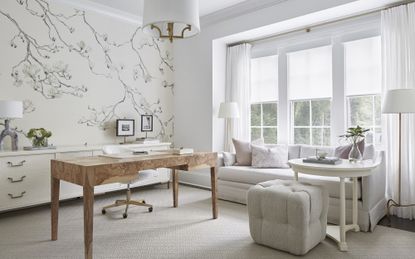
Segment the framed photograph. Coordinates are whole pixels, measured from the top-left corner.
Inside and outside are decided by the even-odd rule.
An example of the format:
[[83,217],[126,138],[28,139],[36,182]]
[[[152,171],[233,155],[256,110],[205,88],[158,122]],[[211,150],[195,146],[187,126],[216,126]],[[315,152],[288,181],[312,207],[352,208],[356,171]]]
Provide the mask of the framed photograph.
[[141,115],[141,131],[144,132],[152,132],[153,130],[153,116],[151,115]]
[[117,119],[116,122],[116,136],[123,136],[125,137],[130,136],[134,136],[135,134],[135,121],[132,119]]

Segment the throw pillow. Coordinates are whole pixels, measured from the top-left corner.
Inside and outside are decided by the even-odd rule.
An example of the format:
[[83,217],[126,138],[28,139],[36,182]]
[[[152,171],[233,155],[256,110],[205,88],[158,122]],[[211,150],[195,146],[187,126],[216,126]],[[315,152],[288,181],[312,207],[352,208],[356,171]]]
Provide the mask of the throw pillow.
[[[343,159],[348,159],[348,156],[352,148],[352,144],[347,144],[349,145],[340,146],[336,147],[334,156]],[[357,143],[357,144],[360,151],[363,156],[364,153],[365,145],[365,141],[363,140]]]
[[[252,161],[251,143],[249,142],[239,140],[235,139],[232,139],[235,148],[236,154],[236,165],[241,166],[251,166]],[[263,145],[264,143],[263,139],[257,139],[259,140],[252,141],[252,144],[259,145]]]
[[284,145],[273,146],[272,148],[263,146],[252,145],[252,167],[261,168],[289,168],[288,163],[288,147]]
[[364,149],[363,156],[363,160],[375,160],[375,148],[373,144],[368,144],[370,145],[366,145]]
[[236,155],[232,153],[228,152],[223,152],[223,158],[224,166],[233,166],[236,162]]

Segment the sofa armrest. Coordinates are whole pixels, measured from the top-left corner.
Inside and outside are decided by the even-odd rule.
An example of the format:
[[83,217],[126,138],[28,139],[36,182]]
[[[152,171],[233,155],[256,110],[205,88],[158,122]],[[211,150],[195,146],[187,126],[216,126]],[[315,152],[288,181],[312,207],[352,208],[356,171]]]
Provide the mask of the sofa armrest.
[[219,167],[223,167],[224,165],[224,157],[222,152],[219,152],[217,157],[217,161],[216,165],[219,169]]
[[377,151],[376,159],[375,163],[379,163],[379,165],[370,176],[362,177],[362,198],[363,208],[368,211],[376,205],[380,200],[385,199],[386,187],[386,173],[385,152],[383,151]]

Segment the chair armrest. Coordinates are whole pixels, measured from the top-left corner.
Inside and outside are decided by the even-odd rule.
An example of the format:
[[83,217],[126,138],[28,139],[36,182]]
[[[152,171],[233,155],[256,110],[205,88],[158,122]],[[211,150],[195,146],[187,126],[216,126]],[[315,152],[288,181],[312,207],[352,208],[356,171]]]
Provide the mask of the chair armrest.
[[377,151],[377,154],[375,163],[379,163],[379,165],[370,176],[362,177],[362,198],[363,208],[369,211],[373,206],[377,204],[380,200],[385,199],[386,187],[386,174],[385,151]]

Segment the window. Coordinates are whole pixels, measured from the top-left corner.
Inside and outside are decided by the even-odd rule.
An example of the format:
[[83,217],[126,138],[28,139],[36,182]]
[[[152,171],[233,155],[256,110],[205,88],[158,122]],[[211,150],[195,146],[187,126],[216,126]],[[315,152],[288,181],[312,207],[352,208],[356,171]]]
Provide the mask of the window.
[[331,103],[330,99],[318,99],[314,100],[293,101],[292,106],[293,136],[295,144],[328,145],[330,145],[330,109]]
[[265,143],[270,144],[277,143],[278,132],[277,121],[277,102],[270,102],[268,103],[263,103],[251,104],[251,138],[252,140],[260,138],[263,138]]
[[278,122],[277,118],[278,112],[278,55],[264,57],[251,59],[251,140],[263,138],[265,143],[277,143],[278,131]]
[[288,86],[289,98],[291,101],[291,140],[296,144],[326,145],[330,145],[330,133],[331,129],[330,122],[332,87],[332,65],[331,46],[320,47],[288,53],[287,57],[288,63]]
[[381,125],[381,42],[380,37],[372,37],[344,43],[345,71],[345,85],[347,105],[347,126],[352,127],[358,125],[365,128],[369,128],[374,137],[372,141],[376,144],[381,144],[381,134],[382,136]]

